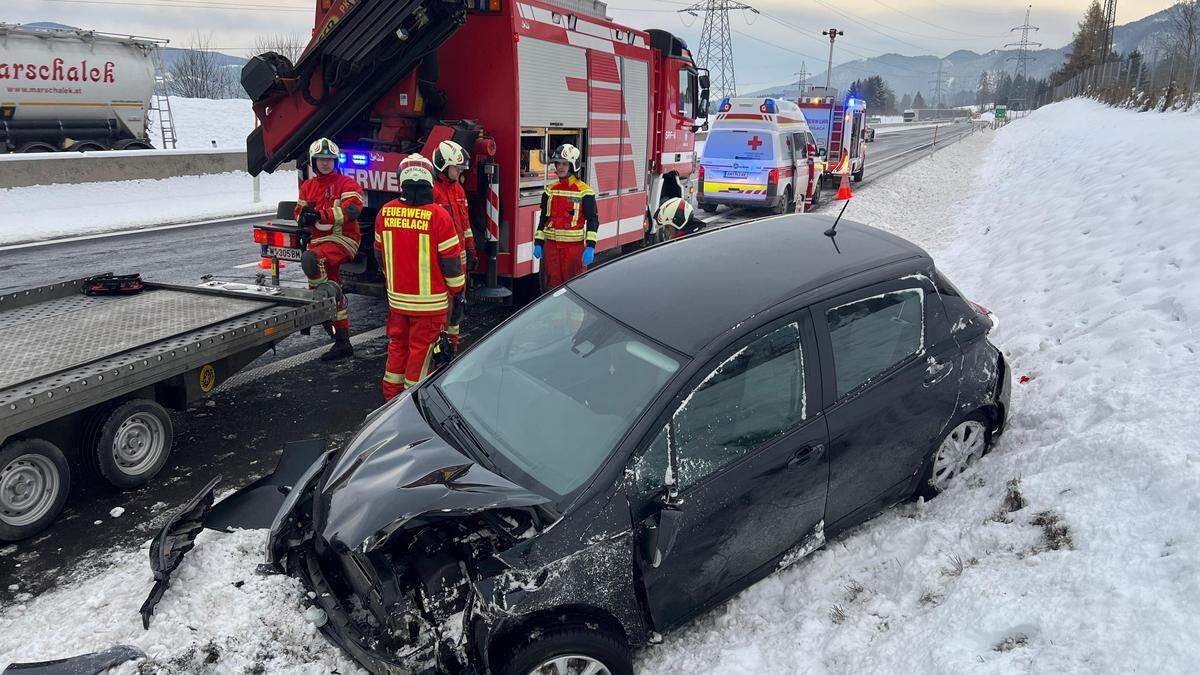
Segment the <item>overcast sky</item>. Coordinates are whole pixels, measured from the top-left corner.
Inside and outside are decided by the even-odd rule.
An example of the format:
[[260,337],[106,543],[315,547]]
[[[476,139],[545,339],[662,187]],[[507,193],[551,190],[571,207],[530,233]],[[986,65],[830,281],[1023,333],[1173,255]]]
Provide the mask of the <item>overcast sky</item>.
[[[1008,29],[1022,24],[1027,2],[1002,0],[753,0],[749,3],[767,14],[734,13],[731,18],[739,90],[790,81],[803,61],[809,71],[824,70],[828,46],[820,31],[833,25],[847,33],[839,41],[834,63],[892,52],[908,55],[927,54],[943,56],[961,48],[983,53],[1017,39]],[[212,45],[232,54],[246,56],[257,35],[276,32],[310,33],[313,19],[313,0],[0,0],[0,22],[52,21],[89,29],[169,38],[174,46],[186,46],[195,31],[211,36]],[[609,7],[614,20],[639,28],[662,28],[678,34],[696,49],[703,18],[677,14],[683,0],[610,0]],[[1048,47],[1065,46],[1090,0],[1043,0],[1034,4],[1031,23],[1042,28],[1034,37]],[[1117,24],[1133,21],[1174,4],[1174,0],[1120,0]]]

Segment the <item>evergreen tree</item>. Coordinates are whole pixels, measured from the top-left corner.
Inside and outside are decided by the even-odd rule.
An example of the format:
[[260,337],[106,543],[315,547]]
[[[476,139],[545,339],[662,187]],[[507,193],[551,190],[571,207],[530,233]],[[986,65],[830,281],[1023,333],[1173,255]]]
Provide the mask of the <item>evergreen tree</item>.
[[1089,6],[1074,35],[1066,61],[1051,77],[1053,85],[1062,84],[1090,67],[1099,63],[1103,53],[1106,34],[1106,23],[1104,13],[1098,0],[1093,0]]
[[989,74],[986,71],[981,73],[977,89],[975,102],[979,107],[981,111],[991,104],[992,94]]
[[911,94],[905,93],[900,102],[899,106],[899,110],[902,111],[912,109],[913,105],[913,98]]
[[912,102],[912,109],[925,109],[927,106],[925,100],[920,92],[917,93]]

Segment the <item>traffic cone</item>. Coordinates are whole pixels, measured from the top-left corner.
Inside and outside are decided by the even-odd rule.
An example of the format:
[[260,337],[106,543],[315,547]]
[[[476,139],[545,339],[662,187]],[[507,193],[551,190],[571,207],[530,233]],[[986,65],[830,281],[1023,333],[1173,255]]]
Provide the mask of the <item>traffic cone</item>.
[[[261,269],[268,270],[272,268],[271,259],[266,257],[260,259],[258,266]],[[279,263],[279,269],[284,269],[285,265],[281,260]]]
[[852,196],[850,185],[850,178],[848,174],[842,174],[840,186],[835,199],[838,200],[849,200]]

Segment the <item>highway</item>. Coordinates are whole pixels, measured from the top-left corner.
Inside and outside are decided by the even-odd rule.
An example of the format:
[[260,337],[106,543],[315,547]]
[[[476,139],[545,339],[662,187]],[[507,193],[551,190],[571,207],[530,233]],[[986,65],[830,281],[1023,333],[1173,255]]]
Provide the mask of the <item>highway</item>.
[[[329,366],[313,359],[329,345],[323,332],[287,338],[275,354],[268,353],[251,365],[234,386],[224,386],[185,413],[175,415],[176,435],[172,459],[149,486],[123,494],[100,488],[80,488],[80,479],[59,521],[36,539],[0,547],[0,607],[59,583],[64,576],[81,573],[102,562],[103,554],[114,547],[136,546],[147,540],[170,513],[218,473],[226,477],[222,489],[235,489],[272,470],[283,445],[289,441],[328,436],[336,443],[345,442],[371,410],[381,404],[380,383],[387,351],[382,328],[386,320],[386,303],[370,297],[350,296],[352,329],[358,334],[356,358]],[[105,271],[141,273],[148,280],[180,284],[198,284],[205,274],[218,279],[252,281],[257,271],[257,247],[251,239],[252,218],[238,218],[200,226],[147,231],[31,246],[0,248],[0,293]],[[870,148],[864,186],[933,149],[934,129],[924,128],[879,134]],[[465,326],[463,340],[469,344],[509,313],[505,308],[477,306]],[[725,227],[766,213],[747,209],[723,210],[710,223]],[[968,124],[940,127],[938,145],[949,142],[970,131]],[[284,270],[285,283],[304,284],[298,263]],[[120,516],[109,515],[115,507],[125,508]]]

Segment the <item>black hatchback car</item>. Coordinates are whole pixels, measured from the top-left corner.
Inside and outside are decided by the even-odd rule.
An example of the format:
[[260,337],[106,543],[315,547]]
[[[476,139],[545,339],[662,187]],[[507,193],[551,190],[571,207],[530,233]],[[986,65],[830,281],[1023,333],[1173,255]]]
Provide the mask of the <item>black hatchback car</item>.
[[708,232],[651,248],[594,269],[517,313],[435,376],[371,415],[351,443],[315,463],[291,491],[270,532],[269,556],[311,588],[324,634],[374,672],[610,673],[632,673],[631,651],[820,547],[826,538],[916,494],[932,496],[985,451],[1004,427],[1010,392],[1009,368],[986,336],[993,319],[954,288],[923,250],[890,234],[848,221],[827,237],[828,217],[788,215]]

